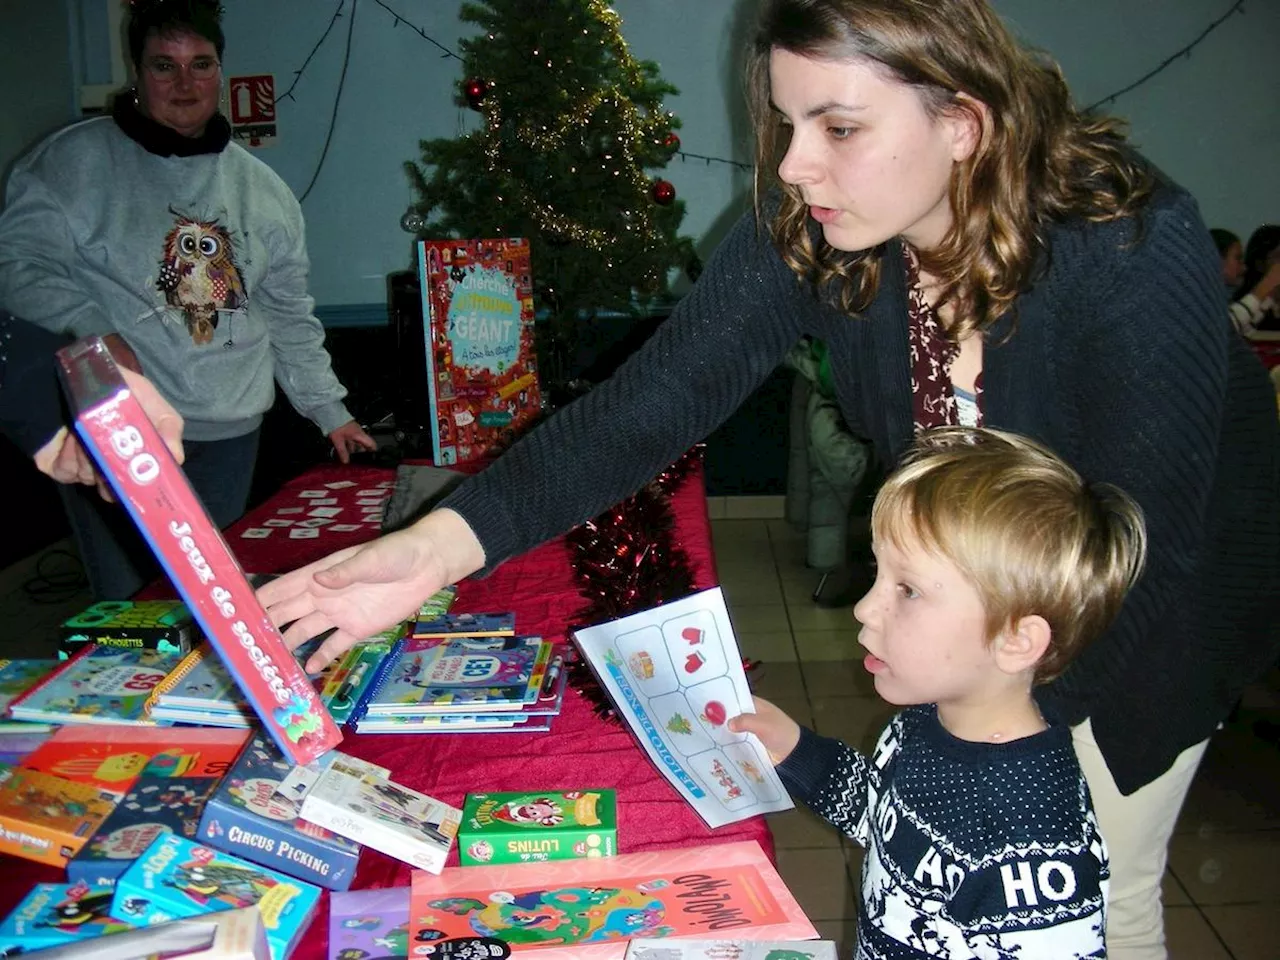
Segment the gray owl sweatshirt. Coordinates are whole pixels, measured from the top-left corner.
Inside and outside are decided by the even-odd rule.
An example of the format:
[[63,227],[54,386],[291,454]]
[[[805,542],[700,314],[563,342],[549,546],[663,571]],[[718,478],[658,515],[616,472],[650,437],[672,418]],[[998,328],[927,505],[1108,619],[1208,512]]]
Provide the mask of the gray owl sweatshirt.
[[48,137],[13,167],[0,220],[0,306],[51,331],[77,335],[119,333],[137,354],[143,370],[186,420],[185,438],[208,441],[240,436],[256,428],[273,401],[276,380],[294,407],[327,434],[352,418],[342,402],[347,391],[335,377],[307,288],[309,269],[301,210],[290,190],[270,168],[233,142],[218,151],[191,156],[163,156],[149,152],[123,132],[110,117],[76,123]]

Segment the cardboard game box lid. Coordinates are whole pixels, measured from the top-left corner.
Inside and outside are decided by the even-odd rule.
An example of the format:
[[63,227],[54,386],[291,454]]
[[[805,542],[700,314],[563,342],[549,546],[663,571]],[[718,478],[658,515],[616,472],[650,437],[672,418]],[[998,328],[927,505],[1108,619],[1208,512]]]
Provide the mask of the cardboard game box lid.
[[59,372],[77,417],[76,428],[119,500],[123,503],[210,642],[215,647],[273,740],[294,764],[305,764],[336,746],[343,736],[263,609],[238,562],[130,389],[100,337],[86,337],[58,351]]

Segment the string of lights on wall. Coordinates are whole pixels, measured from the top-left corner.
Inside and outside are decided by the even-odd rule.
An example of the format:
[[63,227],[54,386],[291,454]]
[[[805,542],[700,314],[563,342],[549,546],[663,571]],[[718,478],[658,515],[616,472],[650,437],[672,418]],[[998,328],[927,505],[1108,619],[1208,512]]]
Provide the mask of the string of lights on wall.
[[[1141,87],[1182,59],[1189,58],[1194,49],[1233,15],[1245,13],[1243,0],[1234,0],[1229,9],[1205,27],[1197,37],[1185,46],[1167,57],[1156,66],[1136,80],[1087,106],[1084,111],[1089,112],[1113,103],[1119,98]],[[438,51],[442,58],[463,61],[462,57],[391,7],[385,0],[371,1],[391,15],[393,28],[405,26]],[[277,98],[277,102],[287,99],[296,101],[293,92],[315,55],[328,37],[338,19],[342,16],[347,0],[339,0],[328,25],[300,68],[294,72],[294,78],[288,89]],[[337,113],[337,99],[340,98],[349,60],[351,29],[354,24],[354,9],[356,0],[352,0],[352,22],[348,24],[347,47],[342,66],[342,78],[335,101],[333,115],[322,155],[311,182],[301,199],[305,198],[318,177],[331,140]],[[753,170],[753,165],[732,159],[694,153],[681,149],[674,153],[684,161],[703,161],[706,165],[723,164],[745,171]]]

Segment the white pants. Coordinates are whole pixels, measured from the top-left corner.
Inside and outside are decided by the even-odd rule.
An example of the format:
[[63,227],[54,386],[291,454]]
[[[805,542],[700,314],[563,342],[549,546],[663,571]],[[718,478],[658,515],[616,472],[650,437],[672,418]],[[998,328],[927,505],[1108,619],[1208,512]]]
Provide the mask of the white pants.
[[1166,773],[1127,797],[1120,794],[1094,739],[1090,721],[1072,728],[1074,748],[1090,790],[1102,834],[1109,852],[1111,874],[1106,927],[1107,956],[1112,960],[1166,960],[1161,887],[1167,861],[1169,841],[1183,802],[1208,743],[1207,739],[1184,750]]

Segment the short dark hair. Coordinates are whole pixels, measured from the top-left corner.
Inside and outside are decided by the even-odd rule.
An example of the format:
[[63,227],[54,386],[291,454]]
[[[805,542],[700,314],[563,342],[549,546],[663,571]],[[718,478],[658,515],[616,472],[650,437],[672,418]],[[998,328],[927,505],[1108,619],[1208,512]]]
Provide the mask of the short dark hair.
[[1210,232],[1215,244],[1215,246],[1220,257],[1224,257],[1231,246],[1241,242],[1239,237],[1231,231],[1221,228],[1211,228]]
[[132,62],[137,66],[141,65],[142,54],[147,38],[154,34],[192,33],[212,43],[215,47],[217,55],[221,59],[225,46],[225,40],[221,25],[222,7],[218,0],[131,0],[126,32]]

